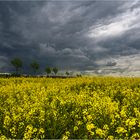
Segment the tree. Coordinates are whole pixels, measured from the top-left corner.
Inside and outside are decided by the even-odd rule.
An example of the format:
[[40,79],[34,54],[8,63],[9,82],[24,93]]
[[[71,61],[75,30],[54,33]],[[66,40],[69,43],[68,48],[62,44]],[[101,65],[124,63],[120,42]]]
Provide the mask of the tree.
[[55,75],[58,73],[58,68],[55,67],[52,69]]
[[70,73],[68,71],[65,73],[68,77]]
[[19,73],[20,68],[22,68],[23,64],[21,59],[19,58],[13,58],[15,59],[11,60],[11,64],[15,67],[16,75],[20,74]]
[[34,76],[39,69],[39,63],[38,63],[35,61],[33,61],[30,65],[34,72]]
[[50,75],[51,73],[51,68],[50,67],[46,67],[45,72],[46,70],[47,75]]

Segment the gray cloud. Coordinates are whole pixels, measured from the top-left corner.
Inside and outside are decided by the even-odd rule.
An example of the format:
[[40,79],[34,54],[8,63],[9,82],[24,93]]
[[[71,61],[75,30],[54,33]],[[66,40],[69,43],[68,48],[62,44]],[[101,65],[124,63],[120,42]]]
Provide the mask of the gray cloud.
[[[51,1],[18,1],[6,2],[0,1],[0,56],[7,59],[0,59],[1,63],[4,63],[16,56],[21,57],[25,63],[37,59],[43,68],[46,65],[54,66],[58,66],[64,69],[69,67],[69,69],[84,70],[102,66],[103,59],[104,60],[112,58],[120,60],[124,56],[128,56],[135,55],[139,56],[139,43],[140,26],[139,22],[140,18],[140,4],[139,0],[129,1],[98,1]],[[6,65],[9,69],[8,64],[0,67],[1,71]],[[28,67],[29,64],[25,64],[25,72]]]
[[9,62],[8,58],[4,56],[0,56],[0,73],[4,71],[7,71],[9,68]]

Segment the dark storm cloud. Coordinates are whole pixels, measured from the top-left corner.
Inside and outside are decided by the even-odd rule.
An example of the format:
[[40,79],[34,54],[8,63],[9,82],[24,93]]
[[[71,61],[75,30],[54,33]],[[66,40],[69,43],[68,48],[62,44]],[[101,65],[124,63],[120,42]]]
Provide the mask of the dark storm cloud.
[[139,43],[140,26],[139,22],[140,18],[140,8],[138,0],[132,2],[126,1],[98,1],[74,1],[76,2],[68,1],[16,1],[6,2],[0,1],[0,53],[1,71],[5,65],[7,67],[7,71],[10,67],[8,62],[12,58],[17,56],[22,58],[26,64],[25,66],[25,70],[27,69],[30,62],[36,58],[43,68],[45,65],[56,66],[63,68],[76,69],[87,69],[92,67],[96,67],[100,65],[99,61],[112,57],[116,58],[120,56],[128,56],[132,54],[137,54],[139,51]]

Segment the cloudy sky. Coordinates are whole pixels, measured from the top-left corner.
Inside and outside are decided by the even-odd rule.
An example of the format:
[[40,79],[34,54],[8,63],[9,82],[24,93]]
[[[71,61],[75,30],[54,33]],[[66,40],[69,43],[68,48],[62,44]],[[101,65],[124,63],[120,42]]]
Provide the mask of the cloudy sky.
[[0,72],[11,71],[13,69],[10,63],[12,58],[19,57],[24,61],[24,71],[29,71],[29,65],[33,60],[37,60],[40,63],[42,70],[46,65],[59,67],[60,69],[83,70],[91,70],[97,68],[101,68],[105,66],[109,63],[115,62],[115,67],[128,69],[131,71],[140,70],[140,64],[139,62],[140,58],[140,0],[72,0],[35,0],[20,0],[7,0],[0,1]]

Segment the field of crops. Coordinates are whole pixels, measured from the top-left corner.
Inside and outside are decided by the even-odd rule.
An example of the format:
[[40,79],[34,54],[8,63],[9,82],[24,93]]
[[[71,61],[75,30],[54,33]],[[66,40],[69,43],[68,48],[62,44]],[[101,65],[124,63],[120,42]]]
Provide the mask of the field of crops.
[[88,139],[95,139],[99,138],[112,139],[122,138],[128,139],[132,138],[136,139],[140,139],[140,78],[121,78],[101,77],[97,77],[89,78],[84,77],[84,78],[53,79],[49,78],[20,78],[0,79],[0,139],[35,139],[33,138],[42,139]]

